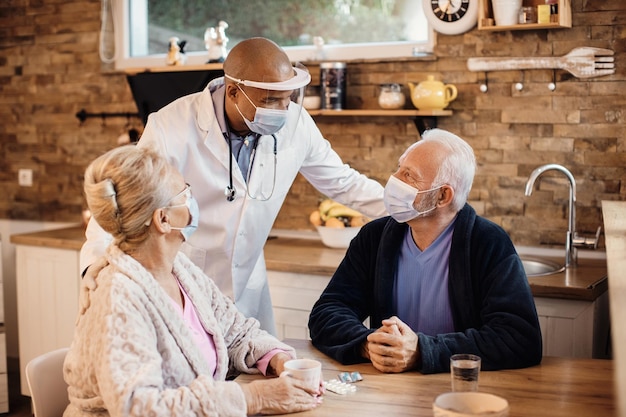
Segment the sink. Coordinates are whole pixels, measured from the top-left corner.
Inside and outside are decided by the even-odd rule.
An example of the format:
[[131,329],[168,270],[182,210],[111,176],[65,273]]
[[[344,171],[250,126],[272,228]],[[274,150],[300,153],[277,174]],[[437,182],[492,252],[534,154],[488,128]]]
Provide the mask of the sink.
[[525,257],[523,256],[521,257],[524,269],[526,273],[527,277],[533,277],[549,275],[561,272],[565,269],[564,266],[556,262],[551,261],[543,259]]

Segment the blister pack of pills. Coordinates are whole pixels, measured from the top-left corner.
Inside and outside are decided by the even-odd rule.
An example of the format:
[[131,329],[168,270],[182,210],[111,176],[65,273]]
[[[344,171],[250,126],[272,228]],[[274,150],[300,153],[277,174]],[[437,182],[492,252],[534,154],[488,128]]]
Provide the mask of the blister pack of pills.
[[345,382],[343,382],[337,379],[332,379],[325,382],[325,389],[332,392],[340,395],[344,395],[350,393],[356,392],[357,389],[356,386]]
[[362,380],[363,379],[360,373],[358,372],[342,372],[338,375],[338,379],[342,382],[347,383],[357,382]]

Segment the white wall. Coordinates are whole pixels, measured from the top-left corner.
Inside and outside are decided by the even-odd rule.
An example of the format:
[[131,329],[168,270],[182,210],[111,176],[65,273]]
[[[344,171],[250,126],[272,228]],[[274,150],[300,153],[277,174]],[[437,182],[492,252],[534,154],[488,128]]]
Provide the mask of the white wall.
[[10,242],[10,235],[62,228],[76,225],[76,223],[64,223],[0,219],[0,240],[2,243],[2,275],[3,298],[4,306],[4,316],[7,346],[7,357],[19,357],[18,343],[16,275],[15,260],[15,245]]

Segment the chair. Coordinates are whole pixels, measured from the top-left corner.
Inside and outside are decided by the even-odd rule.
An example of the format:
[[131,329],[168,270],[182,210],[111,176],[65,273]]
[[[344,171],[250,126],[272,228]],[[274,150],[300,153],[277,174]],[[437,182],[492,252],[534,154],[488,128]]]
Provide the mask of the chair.
[[25,367],[26,378],[32,401],[33,413],[35,417],[61,417],[69,402],[67,390],[68,385],[65,382],[63,376],[63,363],[69,348],[66,347],[45,353],[32,359]]

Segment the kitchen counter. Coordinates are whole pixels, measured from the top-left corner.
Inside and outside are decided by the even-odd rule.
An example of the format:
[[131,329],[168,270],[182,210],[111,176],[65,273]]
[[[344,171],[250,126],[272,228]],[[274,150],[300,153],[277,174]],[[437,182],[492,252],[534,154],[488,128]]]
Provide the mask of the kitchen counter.
[[10,239],[10,243],[33,246],[40,246],[49,248],[68,249],[80,250],[85,240],[85,228],[82,226],[75,227],[49,230],[29,233],[11,235]]
[[[346,249],[334,249],[326,247],[319,240],[278,237],[267,241],[265,248],[265,257],[268,270],[332,276],[345,254]],[[529,281],[533,295],[539,297],[557,298],[592,301],[607,291],[608,287],[606,259],[587,259],[579,258],[578,266],[556,274],[537,277],[530,277]],[[539,257],[562,264],[564,259],[556,257]]]
[[[278,237],[269,239],[265,247],[265,254],[267,269],[275,271],[331,276],[344,257],[345,249],[335,249],[326,247],[317,239],[290,237]],[[608,290],[608,285],[606,260],[579,258],[578,267],[570,268],[563,272],[546,276],[528,278],[534,296],[543,297],[593,301]],[[85,240],[85,229],[81,225],[76,227],[12,235],[10,243],[55,248],[80,250]],[[542,257],[546,259],[562,263],[564,259],[556,257]]]

